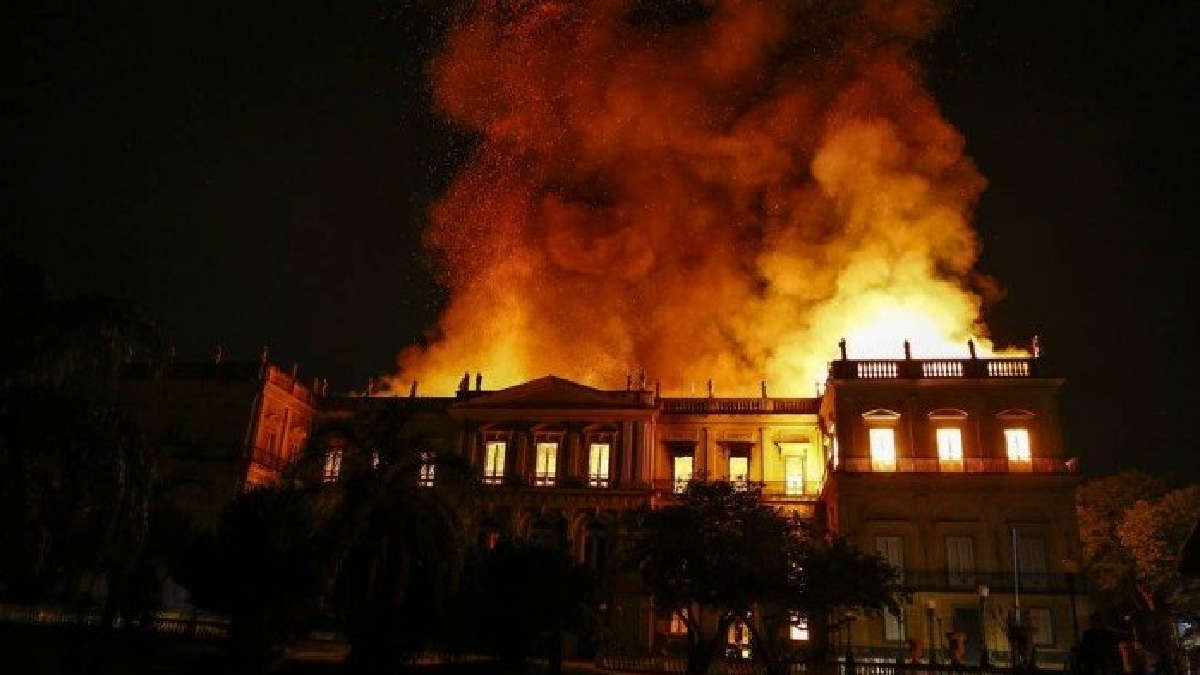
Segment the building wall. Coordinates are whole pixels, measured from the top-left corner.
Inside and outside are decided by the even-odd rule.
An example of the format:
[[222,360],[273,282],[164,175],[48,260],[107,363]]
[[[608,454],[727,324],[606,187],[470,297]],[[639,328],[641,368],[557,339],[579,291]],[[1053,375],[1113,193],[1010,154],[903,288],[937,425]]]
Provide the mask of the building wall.
[[[1074,506],[1075,478],[1061,434],[1057,405],[1058,380],[1008,379],[977,381],[950,380],[830,381],[821,409],[825,428],[836,430],[840,468],[831,474],[825,496],[833,529],[853,539],[861,549],[871,551],[888,546],[880,537],[901,538],[905,584],[916,590],[897,640],[886,639],[884,617],[864,617],[852,623],[848,640],[859,656],[892,659],[907,652],[903,638],[915,638],[929,648],[931,602],[934,648],[944,649],[945,633],[961,629],[973,644],[969,658],[976,659],[981,626],[994,660],[1008,648],[1003,629],[1014,604],[1014,530],[1027,558],[1039,557],[1045,573],[1024,569],[1022,607],[1050,620],[1049,642],[1038,647],[1045,663],[1062,662],[1072,642],[1072,601],[1064,561],[1079,559],[1078,530]],[[963,457],[990,460],[967,465],[939,463],[934,429],[947,424],[963,429]],[[869,428],[882,424],[895,428],[896,469],[883,471],[870,462]],[[1003,428],[1029,428],[1032,463],[1007,462]],[[964,545],[970,549],[970,574],[962,574]],[[980,617],[979,586],[988,586],[988,595]],[[933,420],[930,413],[949,415],[952,410],[964,417]],[[1076,613],[1085,612],[1083,598],[1076,598]],[[890,421],[881,411],[900,415]],[[846,634],[835,637],[845,645]]]

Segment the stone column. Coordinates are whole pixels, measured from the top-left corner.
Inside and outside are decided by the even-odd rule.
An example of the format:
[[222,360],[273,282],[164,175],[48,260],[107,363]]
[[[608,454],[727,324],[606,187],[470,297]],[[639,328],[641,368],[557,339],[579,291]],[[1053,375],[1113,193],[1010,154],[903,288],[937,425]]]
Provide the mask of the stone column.
[[624,486],[631,482],[632,464],[633,432],[633,423],[627,420],[622,423],[621,441],[620,476],[620,484]]

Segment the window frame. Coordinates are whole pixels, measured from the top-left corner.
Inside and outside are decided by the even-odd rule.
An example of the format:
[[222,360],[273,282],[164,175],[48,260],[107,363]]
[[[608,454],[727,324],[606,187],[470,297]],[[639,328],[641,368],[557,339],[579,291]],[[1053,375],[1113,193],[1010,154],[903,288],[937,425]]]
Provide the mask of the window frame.
[[490,485],[497,485],[503,482],[506,472],[507,452],[508,440],[501,438],[491,438],[484,441],[484,459],[482,477],[482,483]]
[[333,483],[338,481],[341,475],[341,470],[344,457],[344,448],[341,446],[332,446],[326,449],[322,470],[322,483]]
[[[693,454],[685,454],[682,453],[673,455],[672,460],[672,470],[673,492],[677,494],[681,493],[685,490],[687,485],[695,477],[695,458]],[[681,460],[686,460],[687,464],[687,476],[684,478],[680,478],[679,467]]]
[[[883,472],[894,472],[897,468],[896,427],[891,425],[868,426],[868,449],[872,471]],[[886,438],[890,448],[876,447],[876,438],[882,439]],[[882,457],[887,450],[891,456],[887,458]]]
[[422,451],[419,456],[420,460],[418,471],[418,485],[421,487],[434,487],[436,478],[436,456],[434,452],[430,451]]
[[[589,487],[609,488],[610,480],[612,444],[611,439],[594,439],[589,441],[588,448],[588,468],[587,483]],[[602,462],[597,463],[596,448],[603,447],[603,458]],[[597,471],[597,464],[600,464],[601,471]]]
[[[534,485],[540,487],[553,487],[557,481],[558,456],[561,445],[560,439],[555,438],[536,438],[535,443],[535,450]],[[549,460],[544,462],[545,458]]]

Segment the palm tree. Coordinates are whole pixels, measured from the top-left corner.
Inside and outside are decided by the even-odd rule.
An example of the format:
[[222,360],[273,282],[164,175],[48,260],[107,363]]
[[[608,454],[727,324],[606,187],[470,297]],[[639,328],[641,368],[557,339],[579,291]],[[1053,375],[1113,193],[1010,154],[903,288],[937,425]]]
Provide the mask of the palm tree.
[[325,536],[331,556],[328,596],[331,608],[343,619],[352,650],[346,664],[351,672],[372,673],[392,666],[406,654],[438,643],[440,628],[448,622],[450,600],[459,581],[467,547],[459,514],[475,494],[469,468],[447,446],[454,433],[440,418],[409,409],[402,398],[393,405],[363,416],[352,428],[323,429],[315,433],[308,467],[299,467],[300,473],[313,476],[320,467],[331,437],[345,441],[341,480],[318,487],[316,498],[327,521]]

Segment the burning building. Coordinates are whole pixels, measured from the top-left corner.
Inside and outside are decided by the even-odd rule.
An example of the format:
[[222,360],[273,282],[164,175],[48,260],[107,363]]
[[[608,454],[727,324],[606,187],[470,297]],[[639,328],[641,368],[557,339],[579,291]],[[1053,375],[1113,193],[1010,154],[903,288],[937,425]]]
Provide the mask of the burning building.
[[[453,457],[468,466],[483,494],[477,510],[463,515],[464,539],[485,547],[505,538],[539,541],[568,550],[577,560],[616,577],[606,601],[618,641],[648,655],[681,648],[684,628],[668,607],[657,607],[634,579],[622,578],[612,559],[623,534],[622,515],[633,509],[670,504],[689,480],[714,480],[758,487],[765,502],[809,518],[888,559],[916,593],[902,616],[863,617],[825,639],[848,646],[858,658],[895,661],[911,638],[933,647],[947,660],[947,634],[962,633],[968,661],[977,663],[986,648],[993,663],[1008,659],[1002,618],[1018,605],[1033,625],[1042,663],[1063,663],[1077,629],[1073,562],[1080,555],[1073,502],[1076,464],[1061,436],[1057,397],[1062,380],[1045,375],[1035,357],[909,359],[835,359],[830,365],[819,397],[770,397],[764,385],[756,397],[720,397],[710,390],[694,397],[665,397],[641,378],[628,377],[624,389],[598,389],[551,375],[491,391],[464,375],[454,396],[351,396],[320,399],[312,433],[320,480],[337,481],[344,462],[371,462],[369,445],[355,436],[353,420],[382,409],[411,421],[414,439],[431,460],[415,479],[413,489],[438,488],[434,457]],[[789,635],[799,642],[810,638],[805,619],[799,616]]]

